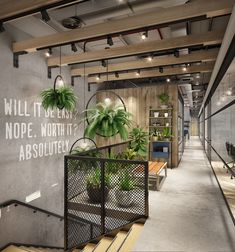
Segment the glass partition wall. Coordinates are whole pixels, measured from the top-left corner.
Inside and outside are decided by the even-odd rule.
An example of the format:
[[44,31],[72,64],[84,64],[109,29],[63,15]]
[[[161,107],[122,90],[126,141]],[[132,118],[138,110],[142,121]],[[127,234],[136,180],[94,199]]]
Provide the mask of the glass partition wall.
[[216,176],[218,182],[221,189],[234,222],[235,223],[235,171],[235,94],[235,58],[233,58],[230,65],[224,73],[213,92],[207,101],[201,112],[199,120],[200,138],[205,149],[206,154]]

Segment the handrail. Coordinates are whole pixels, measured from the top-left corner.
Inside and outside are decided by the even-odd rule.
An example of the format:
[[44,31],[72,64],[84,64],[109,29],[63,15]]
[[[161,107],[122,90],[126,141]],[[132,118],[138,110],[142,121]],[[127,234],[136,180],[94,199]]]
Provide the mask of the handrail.
[[1,203],[0,204],[0,208],[3,208],[14,204],[16,205],[20,205],[34,210],[37,211],[41,212],[48,215],[49,216],[53,216],[62,220],[64,219],[64,217],[55,213],[45,210],[41,208],[39,208],[29,204],[16,200],[11,200]]

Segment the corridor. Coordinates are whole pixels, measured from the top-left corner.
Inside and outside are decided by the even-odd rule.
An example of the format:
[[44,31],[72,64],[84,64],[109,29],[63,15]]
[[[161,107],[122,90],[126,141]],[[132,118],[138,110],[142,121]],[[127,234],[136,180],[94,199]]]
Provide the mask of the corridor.
[[150,216],[145,225],[140,237],[137,242],[133,251],[187,251],[204,252],[208,251],[235,252],[235,233],[234,226],[217,183],[200,142],[198,138],[193,138],[187,143],[183,157],[179,167],[172,170],[169,169],[168,176],[160,192],[150,191]]

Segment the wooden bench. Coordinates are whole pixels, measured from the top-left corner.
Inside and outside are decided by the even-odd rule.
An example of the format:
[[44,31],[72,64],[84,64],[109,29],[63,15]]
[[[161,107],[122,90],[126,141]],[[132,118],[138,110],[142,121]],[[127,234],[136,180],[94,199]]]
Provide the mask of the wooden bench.
[[[159,191],[162,186],[163,183],[167,176],[167,162],[160,162],[150,161],[148,162],[149,166],[149,184],[150,188],[152,185],[153,189]],[[164,169],[165,175],[161,175],[161,174]]]

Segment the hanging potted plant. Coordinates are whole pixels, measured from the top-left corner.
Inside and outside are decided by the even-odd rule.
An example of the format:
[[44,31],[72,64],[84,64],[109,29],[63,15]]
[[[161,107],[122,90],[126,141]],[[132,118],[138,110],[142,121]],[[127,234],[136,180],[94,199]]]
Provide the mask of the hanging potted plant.
[[126,140],[128,137],[128,132],[127,128],[130,127],[131,123],[130,116],[132,115],[126,111],[123,106],[118,105],[114,105],[111,101],[110,103],[98,103],[94,109],[90,109],[86,110],[87,116],[86,120],[90,123],[88,125],[85,131],[85,135],[93,140],[96,135],[100,135],[104,137],[110,137],[119,134],[121,138],[121,139]]
[[148,135],[149,137],[148,132],[146,132],[142,129],[144,128],[133,128],[129,135],[130,142],[129,147],[131,149],[135,152],[136,152],[136,155],[143,159],[144,158],[146,158],[147,153]]
[[[100,168],[96,168],[87,178],[87,183],[86,187],[87,189],[87,193],[91,202],[94,203],[101,203],[102,197],[101,177],[101,172]],[[104,199],[106,202],[109,193],[110,187],[110,178],[109,174],[105,173],[105,181],[104,183],[105,187],[103,188],[104,192]]]
[[[74,110],[76,106],[77,98],[72,89],[68,87],[64,86],[62,76],[58,75],[55,80],[54,84],[54,88],[50,88],[42,91],[40,95],[41,95],[42,101],[42,105],[45,110],[57,108],[61,110],[64,108],[65,109],[69,111],[73,111]],[[58,83],[59,83],[58,87],[56,87],[57,82]]]
[[161,93],[158,97],[160,101],[161,105],[159,106],[163,109],[167,109],[168,107],[169,99],[169,95],[166,93]]
[[133,202],[133,196],[134,184],[129,171],[127,170],[129,169],[125,169],[125,170],[121,172],[119,179],[119,183],[118,188],[115,193],[117,204],[123,207],[127,207],[131,205]]

